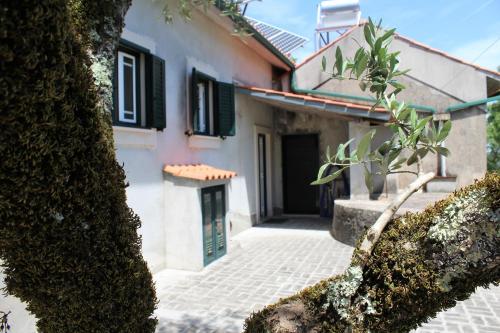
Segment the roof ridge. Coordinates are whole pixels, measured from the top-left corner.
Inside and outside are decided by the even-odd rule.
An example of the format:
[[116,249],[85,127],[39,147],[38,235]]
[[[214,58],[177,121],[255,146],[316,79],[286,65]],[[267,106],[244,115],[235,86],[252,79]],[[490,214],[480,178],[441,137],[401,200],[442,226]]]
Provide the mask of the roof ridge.
[[335,44],[349,35],[357,28],[367,23],[365,22],[361,22],[357,25],[355,25],[351,27],[338,37],[330,43],[321,48],[310,55],[300,63],[295,66],[295,69],[297,69],[304,65],[313,59],[317,56],[322,53]]

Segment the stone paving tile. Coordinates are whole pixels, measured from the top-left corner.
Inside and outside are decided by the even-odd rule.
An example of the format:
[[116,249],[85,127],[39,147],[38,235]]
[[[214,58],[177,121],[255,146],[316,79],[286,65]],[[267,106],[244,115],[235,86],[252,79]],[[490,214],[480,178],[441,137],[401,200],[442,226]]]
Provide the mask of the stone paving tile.
[[[244,320],[252,311],[257,311],[265,306],[330,276],[342,272],[349,263],[353,248],[332,239],[328,231],[329,221],[318,219],[292,219],[287,222],[278,224],[269,224],[253,228],[238,235],[231,241],[229,254],[197,273],[169,270],[163,271],[155,275],[157,286],[157,294],[160,301],[156,314],[159,320],[157,333],[226,333],[241,332]],[[500,287],[495,287],[488,290],[480,289],[468,300],[458,303],[456,307],[441,314],[413,333],[447,332],[463,333],[486,332],[500,332]]]

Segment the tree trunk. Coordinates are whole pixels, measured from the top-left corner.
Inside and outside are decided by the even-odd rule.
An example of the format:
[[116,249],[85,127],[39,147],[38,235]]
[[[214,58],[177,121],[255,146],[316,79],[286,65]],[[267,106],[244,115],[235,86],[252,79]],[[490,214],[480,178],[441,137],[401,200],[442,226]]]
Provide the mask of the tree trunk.
[[458,300],[466,299],[477,287],[500,283],[500,174],[489,174],[485,179],[457,192],[420,213],[408,214],[395,220],[384,230],[364,266],[360,266],[358,260],[359,247],[355,250],[353,262],[343,275],[333,277],[253,314],[246,322],[245,333],[275,332],[285,333],[310,332],[409,332],[440,311],[454,306]]
[[27,303],[27,307],[38,319],[39,332],[61,333],[70,332],[154,332],[156,321],[152,316],[156,302],[152,278],[141,253],[141,240],[137,233],[141,221],[126,204],[125,175],[115,156],[110,119],[112,105],[110,85],[114,52],[130,0],[79,1],[49,0],[3,1],[0,7],[0,199],[0,255],[5,271],[7,292]]

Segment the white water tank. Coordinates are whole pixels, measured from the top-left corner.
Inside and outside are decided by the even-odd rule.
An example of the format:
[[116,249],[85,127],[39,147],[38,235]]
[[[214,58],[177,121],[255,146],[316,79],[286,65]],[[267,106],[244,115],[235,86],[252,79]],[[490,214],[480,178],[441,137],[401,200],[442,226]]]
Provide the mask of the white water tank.
[[332,31],[345,28],[359,24],[361,13],[359,0],[332,0],[328,1],[323,1],[318,5],[317,26],[317,31]]

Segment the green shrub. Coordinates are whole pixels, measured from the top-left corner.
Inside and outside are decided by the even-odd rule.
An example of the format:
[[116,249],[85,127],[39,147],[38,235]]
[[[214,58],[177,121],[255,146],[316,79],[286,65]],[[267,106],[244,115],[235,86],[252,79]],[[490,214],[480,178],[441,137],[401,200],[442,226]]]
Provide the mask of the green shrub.
[[66,0],[18,0],[1,2],[0,10],[0,255],[5,271],[7,292],[28,303],[28,308],[38,319],[39,332],[61,333],[90,332],[154,332],[156,321],[152,316],[156,303],[152,277],[141,254],[138,233],[140,220],[126,204],[124,171],[116,162],[108,114],[100,108],[93,84],[88,57],[72,28]]

